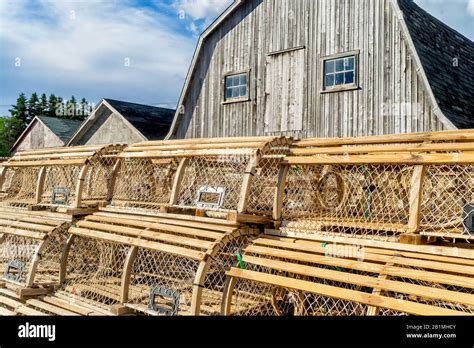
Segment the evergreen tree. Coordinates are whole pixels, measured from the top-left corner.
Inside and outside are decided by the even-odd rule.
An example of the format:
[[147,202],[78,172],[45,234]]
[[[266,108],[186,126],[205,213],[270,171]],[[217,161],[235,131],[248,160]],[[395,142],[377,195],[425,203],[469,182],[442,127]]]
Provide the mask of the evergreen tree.
[[28,101],[27,109],[28,111],[27,124],[36,116],[38,116],[39,106],[39,99],[37,93],[33,93]]
[[9,157],[11,148],[14,144],[23,131],[24,129],[22,120],[14,117],[0,117],[0,157]]
[[56,111],[58,107],[58,98],[53,94],[52,93],[49,97],[48,102],[48,115],[51,117],[57,117]]
[[47,97],[45,93],[43,93],[40,98],[38,106],[38,114],[41,115],[48,115],[48,101]]
[[84,98],[83,97],[80,103],[80,110],[81,112],[80,117],[81,115],[80,119],[83,120],[89,116],[90,112],[90,107],[86,99]]
[[28,123],[27,107],[27,103],[26,98],[24,93],[21,93],[19,97],[17,99],[16,105],[12,105],[12,109],[9,110],[11,117],[15,119],[20,121],[24,128],[25,127],[26,127]]

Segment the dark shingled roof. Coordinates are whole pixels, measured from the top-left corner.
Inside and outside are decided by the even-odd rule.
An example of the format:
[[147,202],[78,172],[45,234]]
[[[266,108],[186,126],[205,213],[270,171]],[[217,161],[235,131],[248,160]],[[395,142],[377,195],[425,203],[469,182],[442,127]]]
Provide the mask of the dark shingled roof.
[[110,99],[103,99],[107,102],[121,114],[125,118],[139,131],[149,140],[161,140],[167,135],[175,114],[175,110],[127,102]]
[[[418,6],[411,0],[397,0],[405,18],[407,26],[435,97],[442,112],[459,129],[474,128],[474,43],[470,40],[429,14]],[[458,66],[452,63],[458,58]]]
[[55,117],[42,116],[38,116],[38,120],[39,119],[55,134],[65,143],[67,143],[82,123],[82,121],[76,120],[71,120]]

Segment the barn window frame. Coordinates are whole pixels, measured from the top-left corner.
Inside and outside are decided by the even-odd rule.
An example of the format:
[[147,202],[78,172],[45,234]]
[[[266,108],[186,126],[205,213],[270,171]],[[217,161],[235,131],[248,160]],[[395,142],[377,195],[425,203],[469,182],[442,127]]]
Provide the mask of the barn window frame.
[[[225,73],[223,79],[223,88],[222,86],[223,93],[222,104],[230,104],[235,103],[246,102],[250,101],[250,70],[242,70],[240,71],[234,71]],[[227,81],[229,77],[241,76],[242,75],[246,75],[246,84],[236,85],[231,87],[237,87],[241,88],[242,86],[246,86],[246,93],[244,96],[232,97],[227,97],[227,91],[228,87],[227,85]]]
[[[359,89],[359,81],[360,67],[359,61],[360,51],[356,50],[327,56],[321,58],[321,69],[322,73],[321,82],[321,93],[329,93],[345,91],[355,90]],[[353,74],[353,83],[348,83],[336,84],[336,75],[344,75],[344,79],[346,75],[352,72]],[[352,69],[345,69],[347,68],[345,64],[343,70],[337,69],[337,62],[349,58],[353,58],[353,63],[354,65]],[[334,76],[334,83],[328,87],[326,79],[330,75]],[[334,61],[334,66],[332,71],[328,72],[327,69],[327,62],[331,62],[329,61]]]

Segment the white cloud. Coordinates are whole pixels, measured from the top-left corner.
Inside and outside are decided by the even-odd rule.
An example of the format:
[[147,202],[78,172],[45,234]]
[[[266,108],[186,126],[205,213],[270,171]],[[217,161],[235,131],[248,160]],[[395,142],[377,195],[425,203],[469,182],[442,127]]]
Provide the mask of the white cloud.
[[207,21],[211,20],[221,13],[227,7],[232,3],[232,0],[176,0],[174,5],[181,11],[184,11],[185,15],[190,17],[195,20],[203,20]]
[[[76,91],[90,91],[95,98],[106,97],[122,97],[141,102],[154,103],[176,101],[194,48],[194,39],[187,36],[177,25],[175,20],[150,9],[133,7],[127,0],[115,1],[65,1],[41,0],[33,2],[22,0],[0,0],[0,44],[2,48],[0,53],[2,81],[3,86],[10,83],[20,90],[15,93],[33,88],[37,91],[51,93],[56,91],[40,90],[44,86],[67,89],[66,96],[74,94],[78,97],[83,97]],[[21,67],[15,67],[15,60],[18,56],[21,60]],[[14,102],[10,99],[1,104]]]
[[474,16],[474,0],[469,0],[467,7],[468,13],[472,16]]

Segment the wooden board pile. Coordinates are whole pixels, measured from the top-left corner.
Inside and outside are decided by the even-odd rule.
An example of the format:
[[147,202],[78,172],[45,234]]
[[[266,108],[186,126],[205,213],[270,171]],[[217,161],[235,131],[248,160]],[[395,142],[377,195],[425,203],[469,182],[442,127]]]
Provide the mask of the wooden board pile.
[[[100,169],[80,155],[91,150],[84,147],[24,153],[9,161],[0,175],[3,194],[0,223],[1,240],[17,247],[23,243],[7,236],[27,235],[29,239],[50,240],[56,247],[55,265],[23,266],[37,282],[25,280],[14,287],[18,258],[5,259],[3,286],[0,290],[0,312],[5,314],[102,315],[219,315],[425,315],[474,314],[474,250],[470,244],[473,240],[474,168],[474,131],[450,131],[446,132],[346,139],[306,139],[298,141],[282,137],[204,139],[149,142],[131,145],[124,149],[117,147],[103,156],[109,162]],[[40,220],[34,209],[46,208],[56,211]],[[49,271],[55,280],[39,281],[39,269]],[[51,232],[62,220],[60,239],[54,239]],[[40,290],[47,281],[56,284],[47,291]],[[79,219],[63,218],[74,212],[84,216]],[[84,166],[80,169],[62,170],[63,166]],[[28,261],[38,255],[36,246]],[[34,158],[40,158],[43,164],[36,166]],[[66,158],[63,154],[68,152],[77,154]]]

